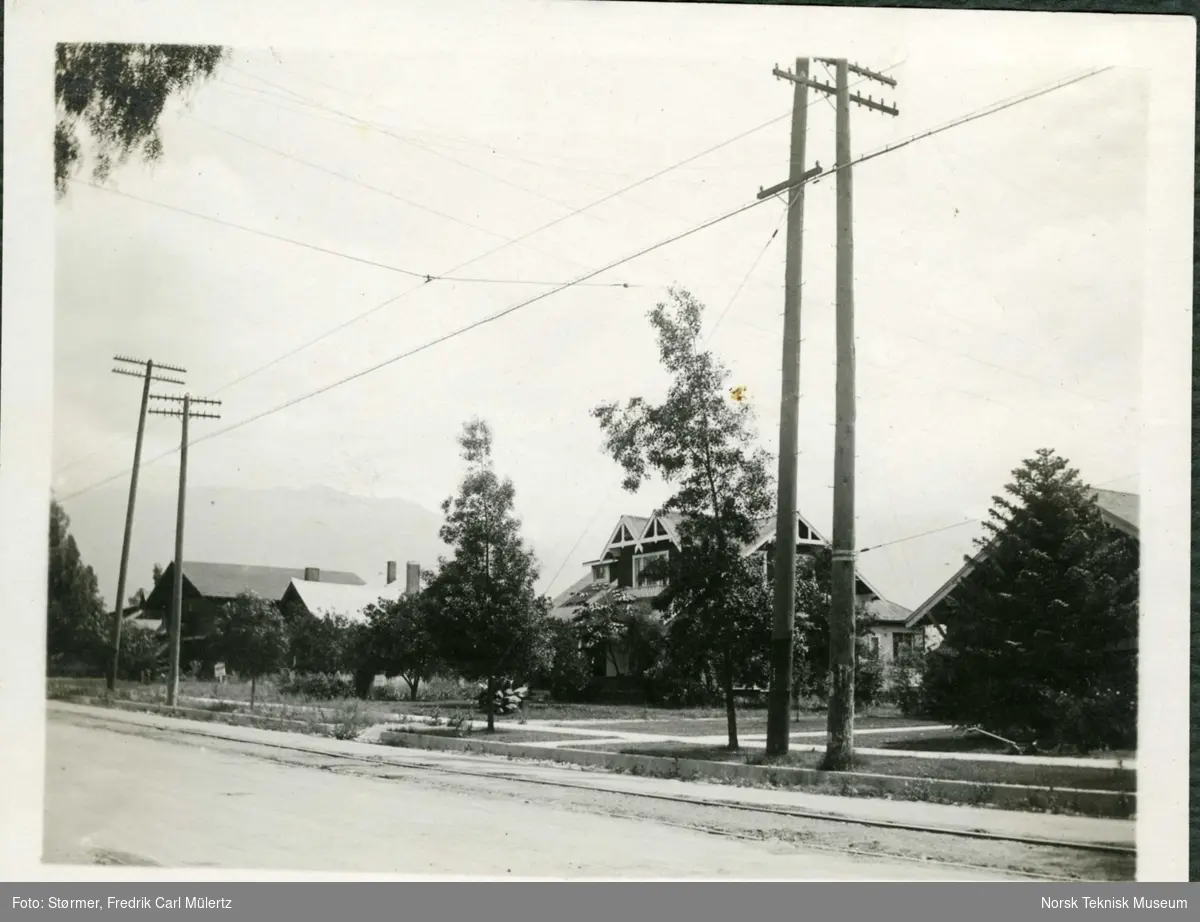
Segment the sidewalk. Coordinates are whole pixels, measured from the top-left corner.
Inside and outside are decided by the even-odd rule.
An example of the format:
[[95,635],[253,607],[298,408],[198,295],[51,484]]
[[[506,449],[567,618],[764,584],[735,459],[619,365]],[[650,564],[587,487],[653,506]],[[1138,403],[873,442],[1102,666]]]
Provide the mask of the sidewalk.
[[618,793],[658,795],[680,799],[798,810],[839,818],[908,824],[934,829],[968,831],[1078,843],[1132,847],[1135,843],[1135,821],[1043,814],[917,802],[835,796],[776,789],[748,788],[625,775],[585,772],[575,768],[517,761],[493,756],[410,749],[396,749],[371,743],[342,741],[296,733],[206,723],[54,701],[46,703],[48,720],[59,714],[247,743],[299,749],[332,757],[361,758],[392,764],[490,773],[500,777],[520,780],[582,784],[591,789]]

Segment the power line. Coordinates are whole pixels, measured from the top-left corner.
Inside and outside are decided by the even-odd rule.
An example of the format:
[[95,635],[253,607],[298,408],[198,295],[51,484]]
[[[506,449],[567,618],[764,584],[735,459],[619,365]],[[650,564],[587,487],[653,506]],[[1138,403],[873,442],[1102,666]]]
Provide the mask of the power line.
[[968,519],[957,523],[926,531],[879,544],[859,549],[857,553],[862,554],[871,551],[909,542],[924,537],[974,524],[978,524],[980,520]]
[[[424,282],[439,282],[557,286],[565,283],[559,281],[458,277],[425,273],[357,256],[233,222],[95,183],[72,179],[74,183],[104,192],[230,228],[354,262],[420,279]],[[614,282],[610,283],[592,283],[590,287],[631,287],[628,283]]]
[[[227,433],[339,387],[489,323],[493,322],[597,275],[699,232],[716,224],[757,207],[770,199],[754,201],[600,268],[593,270],[574,282],[568,282],[435,338],[425,343],[328,384],[195,440],[197,443]],[[122,472],[62,498],[62,503],[123,476]],[[150,460],[148,464],[171,455],[175,451],[169,451]]]
[[[187,114],[187,118],[212,130],[283,158],[393,199],[411,207],[479,232],[511,242],[511,238],[505,235],[403,197],[387,189],[379,187],[268,145]],[[560,255],[532,246],[526,245],[528,249],[581,268],[581,264]]]
[[735,303],[739,295],[762,260],[781,229],[790,209],[790,205],[785,207],[775,228],[738,286],[732,296],[705,339],[705,346],[711,340]]
[[[227,433],[375,372],[484,325],[493,322],[598,275],[771,201],[773,197],[758,199],[588,273],[578,279],[537,295],[459,328],[339,380],[307,393],[196,440],[203,441]],[[978,114],[972,114],[952,121],[942,126],[914,136],[898,145],[888,145],[842,164],[828,168],[803,181],[813,182],[844,169],[982,117]],[[1050,88],[1031,92],[1015,100],[983,110],[983,114],[1002,111],[1024,101],[1034,99],[1112,68],[1105,67],[1054,85]],[[125,475],[121,472],[66,496],[60,501],[65,502]],[[149,460],[148,464],[171,455],[173,450]]]
[[[485,259],[511,246],[552,228],[577,215],[597,207],[674,170],[678,169],[789,117],[791,113],[785,113],[666,167],[606,195],[568,214],[552,220],[495,248],[491,249],[448,270],[447,274],[457,272]],[[313,339],[238,377],[217,389],[215,394],[226,390],[317,344],[327,338],[395,303],[411,294],[421,286],[405,290],[360,314],[324,332]],[[905,62],[901,61],[886,69],[891,71]]]

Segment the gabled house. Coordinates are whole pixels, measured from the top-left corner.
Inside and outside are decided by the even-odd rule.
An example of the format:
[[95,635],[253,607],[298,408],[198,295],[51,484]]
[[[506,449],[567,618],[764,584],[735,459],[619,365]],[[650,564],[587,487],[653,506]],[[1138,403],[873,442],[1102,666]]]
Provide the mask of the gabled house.
[[406,585],[402,586],[396,579],[395,563],[388,562],[388,582],[384,585],[356,585],[292,578],[281,599],[281,605],[318,617],[342,617],[353,623],[365,623],[366,609],[382,600],[395,601],[403,595],[417,593],[420,588],[420,566],[414,562],[408,562]]
[[[185,561],[182,566],[181,663],[200,662],[207,672],[216,662],[205,641],[212,632],[215,619],[222,606],[244,592],[250,591],[273,603],[280,604],[292,580],[301,579],[350,586],[364,586],[365,582],[356,574],[337,571],[322,571],[316,568],[297,569],[217,563]],[[140,619],[167,622],[170,615],[175,574],[173,561],[164,571],[143,604]]]
[[[586,562],[587,572],[576,582],[553,600],[550,615],[561,620],[572,620],[580,615],[585,607],[607,596],[620,603],[652,600],[662,592],[665,584],[650,564],[663,559],[669,561],[679,552],[681,515],[668,513],[649,517],[625,515],[619,520],[602,552],[596,559]],[[908,610],[884,598],[860,573],[857,580],[857,598],[867,615],[870,641],[885,662],[911,648],[923,648],[923,630],[907,628]],[[746,556],[760,560],[765,580],[773,576],[776,529],[775,518],[762,520],[758,535],[742,549]],[[797,514],[797,555],[811,554],[828,543],[804,517]],[[613,676],[623,669],[623,653],[618,652],[603,664],[601,675]]]
[[[988,547],[982,548],[920,606],[909,615],[905,622],[906,629],[925,631],[928,637],[930,649],[940,644],[946,633],[947,600],[951,598],[957,588],[988,554]],[[1110,527],[1135,540],[1140,540],[1139,525],[1139,495],[1131,493],[1092,489],[1091,494],[1099,509],[1102,519]],[[1113,641],[1118,649],[1136,652],[1136,639],[1120,638]]]

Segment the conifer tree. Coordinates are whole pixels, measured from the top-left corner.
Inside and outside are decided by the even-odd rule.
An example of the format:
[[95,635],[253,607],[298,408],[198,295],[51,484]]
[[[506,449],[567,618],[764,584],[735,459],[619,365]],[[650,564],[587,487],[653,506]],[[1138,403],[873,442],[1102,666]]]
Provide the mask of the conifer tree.
[[1135,746],[1137,675],[1136,661],[1128,649],[1138,629],[1138,542],[1104,523],[1093,494],[1066,460],[1045,448],[1013,472],[1013,480],[994,501],[973,569],[947,600],[945,644],[931,656],[925,682],[927,708],[932,717],[979,725],[1005,736],[1051,746],[1066,744],[1086,749]]

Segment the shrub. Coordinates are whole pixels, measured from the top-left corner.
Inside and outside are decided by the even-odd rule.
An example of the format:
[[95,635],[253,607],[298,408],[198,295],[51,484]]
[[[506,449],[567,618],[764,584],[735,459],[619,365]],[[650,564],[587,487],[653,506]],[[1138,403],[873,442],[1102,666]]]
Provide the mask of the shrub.
[[566,702],[581,701],[588,699],[592,669],[590,659],[581,648],[579,635],[573,624],[553,620],[549,625],[549,665],[537,678],[536,684],[549,690],[554,699]]
[[[517,712],[523,704],[528,692],[527,687],[514,687],[512,681],[500,681],[494,693],[492,713],[496,715],[505,715]],[[482,685],[476,702],[479,710],[487,712],[487,703],[488,695],[486,685]]]
[[868,646],[860,639],[855,672],[855,708],[866,708],[876,704],[882,700],[885,683],[885,674],[883,664],[877,651]]
[[281,693],[320,701],[341,700],[355,697],[355,690],[352,682],[342,676],[326,674],[292,675],[278,685]]

